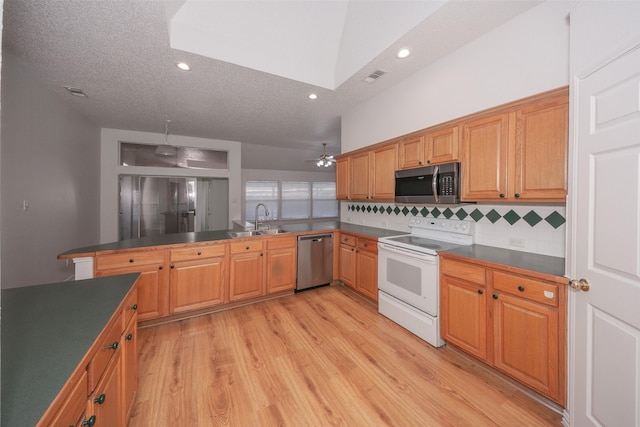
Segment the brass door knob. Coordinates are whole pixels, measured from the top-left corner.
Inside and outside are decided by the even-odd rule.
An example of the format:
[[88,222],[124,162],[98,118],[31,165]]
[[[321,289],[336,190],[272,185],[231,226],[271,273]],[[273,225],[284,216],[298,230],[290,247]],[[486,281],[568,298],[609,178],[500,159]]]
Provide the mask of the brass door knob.
[[580,290],[586,292],[588,292],[590,288],[590,284],[586,279],[582,279],[576,280],[577,279],[573,279],[569,281],[569,285],[572,289],[576,290]]

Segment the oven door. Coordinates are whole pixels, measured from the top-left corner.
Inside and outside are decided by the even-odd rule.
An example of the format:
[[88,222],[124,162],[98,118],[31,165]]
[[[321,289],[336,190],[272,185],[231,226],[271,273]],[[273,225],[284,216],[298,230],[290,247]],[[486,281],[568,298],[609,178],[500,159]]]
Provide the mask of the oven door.
[[439,283],[438,256],[410,250],[379,242],[378,247],[378,289],[408,304],[433,316],[439,316]]

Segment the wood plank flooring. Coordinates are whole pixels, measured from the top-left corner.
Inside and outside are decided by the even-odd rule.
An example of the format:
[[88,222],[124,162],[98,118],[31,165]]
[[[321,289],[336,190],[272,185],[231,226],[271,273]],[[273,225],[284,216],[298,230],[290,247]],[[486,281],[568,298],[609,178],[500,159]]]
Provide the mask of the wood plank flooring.
[[377,313],[376,306],[342,286],[330,286],[178,322],[139,329],[139,387],[129,426],[434,426],[561,426],[561,416],[523,393],[517,388],[490,372],[479,363],[449,348],[436,349]]

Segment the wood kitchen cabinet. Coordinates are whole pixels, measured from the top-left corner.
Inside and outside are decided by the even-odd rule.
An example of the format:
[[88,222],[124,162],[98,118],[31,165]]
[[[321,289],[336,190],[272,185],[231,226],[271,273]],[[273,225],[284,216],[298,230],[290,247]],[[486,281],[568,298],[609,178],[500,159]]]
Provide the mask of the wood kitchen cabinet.
[[260,296],[265,294],[264,277],[264,239],[258,239],[230,243],[229,294],[229,301],[235,301]]
[[482,360],[504,373],[563,406],[566,404],[566,287],[558,282],[528,275],[524,272],[516,273],[474,260],[450,259],[447,254],[441,254],[441,275],[440,279],[441,299],[441,333],[445,341]]
[[226,254],[227,250],[227,244],[222,243],[214,245],[198,246],[191,246],[187,248],[175,249],[170,250],[170,270],[169,313],[177,313],[209,307],[224,303],[224,290],[226,286],[227,260]]
[[95,427],[102,426],[106,427],[115,426],[126,425],[122,394],[122,387],[121,383],[122,373],[122,362],[121,351],[116,351],[114,355],[111,359],[94,391],[90,396],[89,403],[92,409],[90,412],[95,418]]
[[[394,200],[395,182],[395,171],[397,166],[398,150],[398,145],[395,143],[391,144],[386,144],[370,150],[353,154],[347,157],[346,166],[340,166],[349,169],[347,183],[349,200],[383,200],[390,201]],[[339,178],[337,174],[337,186],[344,186],[345,178],[340,178],[342,182],[338,182]]]
[[[49,424],[46,425],[55,426],[79,426],[84,421],[89,419],[87,400],[87,392],[88,386],[86,370],[83,370],[80,377],[73,387],[67,398]],[[42,423],[38,425],[45,425]]]
[[377,278],[377,241],[373,239],[369,239],[348,234],[340,233],[340,269],[339,279],[346,285],[354,289],[363,295],[375,301],[378,299]]
[[122,396],[123,412],[125,421],[129,419],[132,410],[137,388],[138,381],[137,358],[137,313],[129,323],[123,334],[122,367]]
[[350,157],[346,157],[336,158],[336,200],[348,200],[349,198],[350,180],[349,182],[350,164]]
[[278,292],[294,290],[296,287],[296,274],[297,252],[296,250],[297,240],[295,236],[282,236],[280,237],[269,238],[266,242],[267,247],[266,276],[266,293],[270,294]]
[[165,250],[152,250],[146,251],[118,253],[114,254],[97,255],[95,259],[95,277],[100,277],[132,273],[141,273],[137,286],[138,292],[138,311],[139,321],[154,319],[168,314],[168,269],[165,269]]
[[528,201],[565,202],[567,189],[568,121],[568,90],[564,89],[540,97],[513,108],[465,122],[463,131],[462,192],[461,199],[467,201]]
[[400,139],[399,143],[399,169],[404,169],[455,161],[459,160],[459,146],[460,142],[459,133],[459,125],[442,128],[434,128],[427,131]]

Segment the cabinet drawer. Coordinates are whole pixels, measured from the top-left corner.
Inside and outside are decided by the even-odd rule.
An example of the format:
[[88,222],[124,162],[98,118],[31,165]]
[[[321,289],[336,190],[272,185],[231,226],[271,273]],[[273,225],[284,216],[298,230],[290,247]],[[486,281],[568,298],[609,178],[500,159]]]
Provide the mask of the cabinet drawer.
[[242,253],[259,251],[263,250],[263,240],[254,240],[252,241],[238,242],[234,243],[230,243],[230,254],[238,254]]
[[128,267],[143,265],[157,264],[160,265],[164,263],[164,251],[148,251],[144,252],[134,252],[105,255],[100,255],[96,257],[96,270],[98,271],[108,269]]
[[170,259],[173,263],[175,261],[194,260],[205,258],[221,257],[225,256],[225,244],[219,244],[219,245],[195,247],[182,249],[174,249],[170,251]]
[[297,240],[295,236],[287,236],[285,237],[279,237],[271,238],[267,241],[267,245],[268,249],[276,249],[283,248],[296,247]]
[[131,319],[137,311],[138,304],[137,293],[137,288],[133,290],[127,299],[123,308],[122,323],[122,330],[126,329],[127,326]]
[[120,314],[114,322],[110,324],[106,334],[102,335],[96,345],[97,347],[97,352],[89,364],[88,369],[89,392],[93,392],[100,378],[112,356],[117,352],[120,351],[120,337],[123,331],[122,324],[122,317]]
[[448,276],[457,278],[482,285],[486,285],[485,268],[474,265],[445,259],[440,262],[440,272]]
[[341,233],[340,242],[347,245],[354,246],[356,245],[356,239],[354,236],[342,234]]
[[511,274],[493,271],[493,285],[495,290],[504,292],[546,305],[558,307],[558,286],[554,284]]
[[356,242],[356,246],[358,250],[374,253],[377,253],[377,241],[375,240],[362,238],[358,237]]

